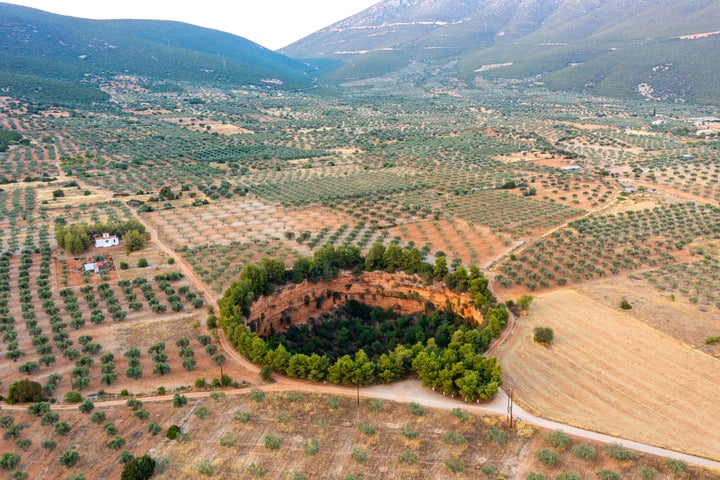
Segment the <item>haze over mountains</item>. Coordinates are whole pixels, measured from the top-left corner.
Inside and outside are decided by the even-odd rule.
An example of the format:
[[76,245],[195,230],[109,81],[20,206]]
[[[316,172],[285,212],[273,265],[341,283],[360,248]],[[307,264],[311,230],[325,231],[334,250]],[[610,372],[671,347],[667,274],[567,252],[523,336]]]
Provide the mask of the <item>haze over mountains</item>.
[[643,91],[646,96],[666,100],[692,100],[704,103],[717,103],[720,93],[718,82],[720,53],[720,0],[385,0],[362,12],[279,50],[294,58],[329,58],[341,61],[342,65],[328,75],[328,79],[343,81],[367,78],[403,69],[413,63],[447,66],[449,61],[460,78],[472,83],[476,78],[536,78],[552,88],[578,90],[613,96],[639,96],[638,85],[647,84]]
[[458,79],[470,86],[492,81],[543,84],[552,89],[572,90],[610,96],[717,104],[720,97],[720,0],[384,0],[360,13],[274,52],[236,35],[176,22],[139,20],[89,20],[67,17],[0,2],[0,83],[3,88],[26,94],[74,88],[88,89],[87,82],[94,77],[127,74],[146,78],[151,82],[190,82],[227,85],[249,84],[292,89],[388,76],[398,81],[418,81]]

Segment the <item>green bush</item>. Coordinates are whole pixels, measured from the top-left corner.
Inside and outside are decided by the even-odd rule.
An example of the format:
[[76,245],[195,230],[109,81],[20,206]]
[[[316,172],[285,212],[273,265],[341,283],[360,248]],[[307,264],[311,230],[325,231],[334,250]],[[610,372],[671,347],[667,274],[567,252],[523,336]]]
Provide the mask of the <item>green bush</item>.
[[498,444],[504,444],[506,440],[506,433],[496,427],[489,428],[485,432],[485,436],[487,440],[492,441]]
[[176,425],[171,425],[168,429],[166,433],[166,437],[169,439],[174,440],[181,434],[181,428]]
[[550,449],[546,448],[537,451],[536,455],[539,460],[544,464],[548,466],[554,466],[558,463],[559,457],[557,453]]
[[135,458],[125,465],[121,474],[121,480],[147,480],[151,478],[154,473],[156,464],[155,460],[151,457],[147,455],[143,455],[143,456]]
[[252,416],[250,412],[243,410],[239,409],[234,412],[234,420],[238,421],[242,423],[246,423],[250,421]]
[[82,398],[82,393],[81,393],[77,391],[69,391],[65,394],[64,398],[65,402],[70,403],[78,403],[82,402],[83,396]]
[[577,445],[572,448],[572,452],[575,457],[580,459],[590,461],[594,461],[596,457],[596,453],[595,448],[585,443],[582,443]]
[[264,439],[264,444],[267,449],[272,450],[277,450],[281,447],[282,439],[279,437],[272,434],[267,434]]
[[138,259],[137,266],[139,268],[144,268],[148,266],[148,262],[146,258],[142,257]]
[[623,461],[632,460],[634,456],[633,452],[624,447],[617,443],[615,443],[608,446],[606,450],[608,455],[612,458],[619,461]]
[[658,472],[655,468],[643,466],[638,469],[638,475],[641,480],[653,480],[658,476]]
[[214,474],[215,470],[215,466],[208,460],[202,460],[197,466],[197,468],[198,472],[207,476],[211,476]]
[[571,472],[562,472],[556,475],[555,476],[555,480],[582,480],[582,476],[575,472],[569,471]]
[[547,345],[551,344],[554,339],[554,333],[552,328],[546,327],[535,327],[534,332],[534,341],[540,344]]
[[318,440],[314,438],[309,438],[303,442],[303,448],[304,452],[308,455],[316,455],[320,449]]
[[361,446],[355,446],[351,452],[351,456],[356,462],[361,463],[366,463],[368,458],[368,450]]
[[23,379],[12,384],[8,388],[8,392],[7,403],[11,405],[17,403],[38,402],[42,400],[42,385],[36,382],[27,379]]
[[564,449],[569,444],[570,440],[566,433],[561,430],[554,430],[556,431],[549,432],[544,435],[545,440],[554,448]]
[[672,470],[675,475],[678,475],[684,473],[689,469],[687,463],[681,460],[671,458],[667,458],[666,461],[667,466]]
[[0,455],[0,467],[6,470],[10,470],[16,467],[19,463],[21,458],[19,454],[7,452]]
[[453,473],[459,473],[465,471],[465,464],[463,459],[454,456],[450,456],[452,457],[446,461],[445,464]]
[[526,474],[525,480],[546,480],[546,476],[544,474],[530,471],[527,475]]
[[59,457],[59,463],[64,466],[69,468],[75,465],[79,460],[80,456],[78,452],[73,450],[65,450]]
[[612,470],[608,469],[601,469],[596,472],[596,476],[600,479],[603,480],[620,480],[622,476],[618,473]]
[[409,449],[404,452],[398,456],[398,462],[403,463],[410,465],[417,463],[417,457],[416,453]]

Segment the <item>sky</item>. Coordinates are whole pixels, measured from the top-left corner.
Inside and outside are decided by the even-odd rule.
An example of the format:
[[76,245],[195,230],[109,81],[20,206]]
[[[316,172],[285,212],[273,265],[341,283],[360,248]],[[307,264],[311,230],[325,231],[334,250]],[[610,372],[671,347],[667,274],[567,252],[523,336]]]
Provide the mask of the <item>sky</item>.
[[172,0],[168,1],[146,0],[1,0],[10,3],[36,8],[54,13],[84,18],[103,19],[147,19],[180,21],[231,33],[244,37],[265,47],[275,50],[290,44],[322,28],[355,14],[381,0]]

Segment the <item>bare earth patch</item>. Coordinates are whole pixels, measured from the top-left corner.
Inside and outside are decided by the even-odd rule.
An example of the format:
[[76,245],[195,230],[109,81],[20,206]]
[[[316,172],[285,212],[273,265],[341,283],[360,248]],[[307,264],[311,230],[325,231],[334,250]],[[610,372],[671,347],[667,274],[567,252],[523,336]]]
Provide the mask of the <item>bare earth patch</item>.
[[[692,453],[716,459],[720,458],[720,418],[716,416],[717,406],[716,400],[720,394],[720,371],[718,361],[643,323],[617,308],[611,308],[575,290],[563,290],[540,296],[534,301],[530,316],[519,320],[516,333],[498,355],[502,361],[506,380],[513,383],[517,400],[533,413],[562,422],[663,447]],[[555,340],[550,348],[540,347],[532,341],[532,331],[537,325],[554,329]]]

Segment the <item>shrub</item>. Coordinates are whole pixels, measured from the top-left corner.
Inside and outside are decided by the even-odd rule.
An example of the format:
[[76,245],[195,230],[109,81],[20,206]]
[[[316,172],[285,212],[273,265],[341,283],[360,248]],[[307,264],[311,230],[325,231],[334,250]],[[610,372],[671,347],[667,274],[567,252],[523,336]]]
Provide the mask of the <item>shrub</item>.
[[559,455],[554,451],[546,448],[537,451],[536,455],[539,460],[544,464],[551,467],[557,464],[559,459]]
[[468,419],[469,418],[467,412],[458,407],[452,410],[451,415],[459,419],[461,423],[465,423]]
[[123,465],[126,465],[131,462],[134,458],[135,457],[126,450],[124,450],[121,454],[119,459],[119,463]]
[[44,440],[41,444],[41,447],[48,450],[53,450],[56,448],[57,444],[54,440],[50,439],[46,439],[48,440]]
[[489,477],[497,473],[497,467],[491,464],[486,464],[481,467],[481,472],[482,470],[483,474]]
[[188,401],[186,396],[175,393],[173,397],[173,406],[177,408],[186,405]]
[[554,333],[552,329],[548,327],[536,327],[534,330],[534,341],[538,343],[543,345],[547,345],[551,344],[554,339]]
[[176,425],[171,425],[168,429],[166,433],[166,437],[171,440],[175,440],[181,433],[181,428]]
[[403,463],[407,463],[405,464],[411,465],[415,464],[417,461],[417,457],[416,453],[409,449],[404,452],[398,456],[398,462]]
[[460,433],[453,431],[449,431],[444,435],[443,440],[453,445],[463,445],[468,443],[467,439]]
[[71,426],[66,422],[60,422],[55,425],[55,432],[60,435],[66,435],[70,432],[71,428]]
[[415,430],[414,429],[410,423],[406,423],[403,428],[402,431],[403,435],[409,440],[416,439],[419,437],[419,431]]
[[69,468],[75,465],[78,461],[80,457],[79,452],[72,450],[66,450],[60,455],[59,459],[59,463],[64,466]]
[[629,450],[617,443],[613,443],[607,447],[607,454],[614,459],[620,461],[632,460],[634,458],[634,454]]
[[596,472],[596,476],[602,480],[620,480],[621,476],[620,474],[612,470],[608,469],[601,469]]
[[371,436],[375,434],[376,432],[376,428],[374,425],[361,422],[358,426],[358,429],[367,436]]
[[266,382],[268,382],[272,380],[272,369],[270,365],[263,365],[260,372],[261,379]]
[[0,457],[0,468],[7,470],[13,469],[19,464],[20,460],[20,455],[13,453],[5,452]]
[[352,458],[359,463],[366,463],[368,458],[368,453],[367,449],[366,449],[361,446],[357,446],[352,448],[351,455]]
[[38,402],[42,400],[42,386],[37,382],[26,379],[23,379],[10,385],[8,391],[7,403],[12,405],[17,403]]
[[250,412],[243,410],[238,409],[234,413],[234,420],[238,421],[242,423],[246,423],[250,421],[252,416]]
[[197,468],[198,472],[207,476],[211,476],[213,475],[215,470],[215,465],[214,467],[213,463],[208,460],[202,460],[197,466]]
[[107,447],[112,449],[114,450],[118,450],[124,446],[125,444],[125,439],[121,436],[118,435],[114,437],[106,444]]
[[87,400],[78,406],[79,410],[83,413],[90,413],[94,408],[94,404],[91,400]]
[[424,411],[420,405],[412,401],[409,405],[411,413],[414,415],[418,416],[422,416],[424,413]]
[[546,476],[544,474],[530,471],[527,475],[526,474],[525,480],[546,480]]
[[624,310],[629,310],[633,308],[631,304],[624,298],[623,298],[620,303],[620,308]]
[[368,409],[372,412],[379,411],[383,406],[383,401],[380,399],[372,399],[369,405],[368,404]]
[[210,414],[209,410],[206,406],[202,405],[195,410],[195,415],[199,417],[197,418],[203,419],[205,418]]
[[318,440],[314,438],[309,438],[302,443],[305,454],[310,455],[316,455],[320,449]]
[[143,257],[142,257],[138,259],[137,266],[139,268],[144,268],[148,266],[148,260]]
[[223,433],[223,434],[220,438],[220,445],[222,446],[231,447],[235,445],[236,443],[236,439],[232,432],[227,431]]
[[485,431],[485,436],[487,440],[492,441],[498,444],[504,444],[506,440],[506,433],[496,427],[492,427]]
[[553,447],[562,449],[566,447],[569,443],[570,439],[564,431],[560,430],[555,430],[544,435],[545,440]]
[[247,466],[247,470],[250,475],[255,478],[263,478],[266,472],[262,463],[256,463],[252,462]]
[[655,468],[643,466],[638,469],[638,475],[641,480],[654,480],[658,474],[658,472]]
[[282,439],[279,437],[272,434],[267,434],[264,439],[264,444],[267,449],[272,450],[277,450],[281,447]]
[[162,429],[162,428],[159,423],[155,422],[151,422],[148,426],[148,432],[152,435],[157,435]]
[[265,392],[261,390],[257,389],[252,389],[249,395],[251,400],[255,401],[256,402],[262,402],[265,398]]
[[562,472],[556,475],[555,474],[555,479],[558,480],[582,480],[582,476],[575,472],[569,471],[571,472]]
[[591,461],[595,460],[596,456],[596,452],[593,446],[583,443],[577,445],[572,448],[572,452],[575,457],[584,460]]
[[667,466],[672,470],[675,475],[681,474],[687,471],[688,467],[687,463],[679,459],[667,458],[666,461]]
[[83,397],[81,393],[77,391],[69,391],[65,394],[64,398],[65,402],[70,403],[79,403],[81,402]]
[[453,473],[457,473],[465,471],[465,464],[463,459],[454,456],[452,456],[444,463]]

